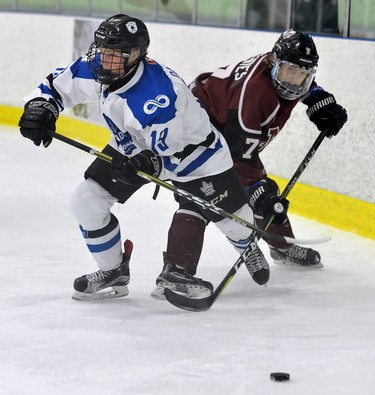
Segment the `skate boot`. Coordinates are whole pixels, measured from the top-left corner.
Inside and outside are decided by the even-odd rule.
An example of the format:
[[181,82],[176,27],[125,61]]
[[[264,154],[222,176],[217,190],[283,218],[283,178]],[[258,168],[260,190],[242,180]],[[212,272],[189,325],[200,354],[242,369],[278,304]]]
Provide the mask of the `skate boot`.
[[268,263],[258,245],[256,245],[255,249],[248,255],[245,261],[245,264],[250,274],[253,279],[257,284],[262,285],[266,284],[269,280],[270,276],[270,269]]
[[87,274],[75,279],[73,287],[74,287],[75,291],[71,297],[75,300],[93,300],[115,298],[127,296],[129,292],[127,285],[129,283],[130,279],[129,263],[133,247],[131,240],[125,240],[124,247],[125,252],[123,256],[123,260],[119,268],[107,271],[99,270],[93,273]]
[[157,287],[155,289],[151,294],[152,297],[158,299],[165,299],[164,290],[167,287],[175,291],[183,293],[192,298],[204,298],[210,296],[213,291],[213,286],[211,283],[195,277],[183,269],[171,263],[166,262],[161,273],[159,275],[156,280]]
[[282,249],[270,248],[270,254],[275,264],[288,264],[298,266],[318,268],[324,267],[322,266],[320,254],[316,251],[310,248],[302,247],[297,245],[293,245],[286,249]]

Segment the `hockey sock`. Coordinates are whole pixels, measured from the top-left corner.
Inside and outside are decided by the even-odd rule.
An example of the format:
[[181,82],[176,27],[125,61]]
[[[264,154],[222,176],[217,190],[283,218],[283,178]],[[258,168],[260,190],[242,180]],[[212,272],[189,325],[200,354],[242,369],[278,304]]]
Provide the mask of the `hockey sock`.
[[114,269],[120,266],[123,258],[121,243],[121,234],[118,220],[112,213],[110,221],[104,228],[96,230],[90,231],[85,230],[81,225],[80,229],[85,240],[87,247],[98,264],[99,269],[107,271]]
[[186,270],[190,274],[195,275],[202,250],[205,230],[206,226],[205,221],[197,216],[178,212],[174,216],[169,231],[167,249],[165,256],[166,261]]

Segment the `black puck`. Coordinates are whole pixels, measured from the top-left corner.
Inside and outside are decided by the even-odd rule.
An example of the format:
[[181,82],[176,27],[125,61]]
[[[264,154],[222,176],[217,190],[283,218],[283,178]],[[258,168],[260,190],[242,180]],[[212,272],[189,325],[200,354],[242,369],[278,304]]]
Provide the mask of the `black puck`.
[[271,380],[278,381],[287,381],[291,378],[290,377],[289,373],[281,372],[273,372],[275,373],[271,373],[270,376]]

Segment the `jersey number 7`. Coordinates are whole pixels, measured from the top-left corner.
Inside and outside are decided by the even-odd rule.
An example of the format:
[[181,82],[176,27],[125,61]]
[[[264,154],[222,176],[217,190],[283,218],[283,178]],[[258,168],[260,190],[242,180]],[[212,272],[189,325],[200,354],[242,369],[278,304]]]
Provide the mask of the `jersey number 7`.
[[254,150],[255,150],[259,143],[259,141],[258,139],[250,138],[246,138],[246,139],[245,143],[248,147],[242,156],[245,159],[251,159],[251,155]]

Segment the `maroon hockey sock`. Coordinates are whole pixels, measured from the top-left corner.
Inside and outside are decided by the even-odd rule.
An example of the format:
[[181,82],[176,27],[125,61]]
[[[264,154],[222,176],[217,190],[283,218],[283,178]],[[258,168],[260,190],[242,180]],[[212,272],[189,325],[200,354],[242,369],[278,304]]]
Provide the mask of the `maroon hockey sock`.
[[165,260],[170,263],[172,263],[185,270],[190,274],[195,275],[202,249],[206,225],[204,221],[196,216],[183,213],[175,213],[169,231],[167,249],[165,256]]

